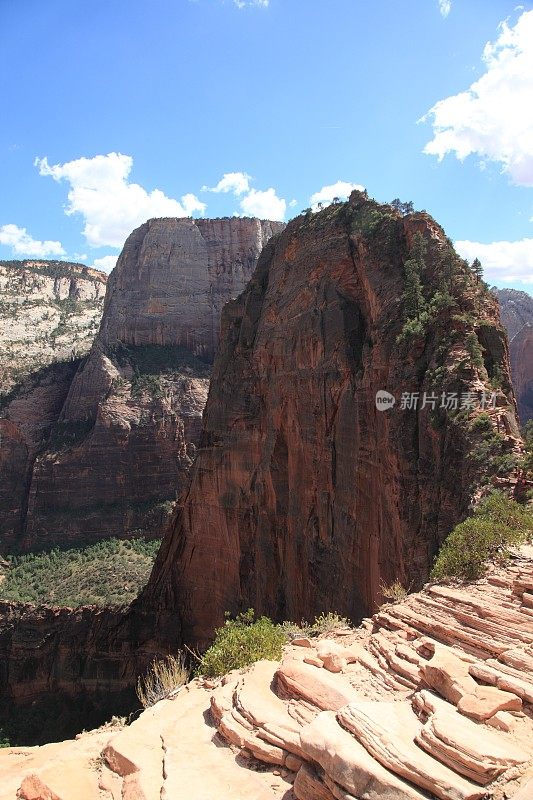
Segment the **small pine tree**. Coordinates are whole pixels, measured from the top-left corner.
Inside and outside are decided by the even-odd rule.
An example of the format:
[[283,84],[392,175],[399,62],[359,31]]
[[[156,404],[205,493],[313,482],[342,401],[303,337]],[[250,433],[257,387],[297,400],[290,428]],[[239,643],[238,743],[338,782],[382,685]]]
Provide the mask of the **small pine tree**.
[[471,265],[471,270],[474,275],[478,281],[482,280],[483,276],[483,268],[479,259],[476,257],[473,261]]
[[399,198],[395,198],[390,204],[395,210],[399,212],[404,216],[414,212],[414,206],[412,201],[402,202]]

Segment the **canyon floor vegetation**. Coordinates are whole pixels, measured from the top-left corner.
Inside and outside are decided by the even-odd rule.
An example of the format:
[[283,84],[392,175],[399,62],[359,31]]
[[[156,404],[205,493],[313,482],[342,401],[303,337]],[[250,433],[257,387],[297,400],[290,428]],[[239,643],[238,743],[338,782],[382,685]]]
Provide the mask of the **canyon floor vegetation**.
[[7,557],[0,567],[0,600],[73,607],[84,605],[111,606],[127,604],[135,598],[147,581],[160,544],[160,540],[148,540],[140,538],[129,540],[108,539],[87,547],[62,550],[56,549],[46,552]]

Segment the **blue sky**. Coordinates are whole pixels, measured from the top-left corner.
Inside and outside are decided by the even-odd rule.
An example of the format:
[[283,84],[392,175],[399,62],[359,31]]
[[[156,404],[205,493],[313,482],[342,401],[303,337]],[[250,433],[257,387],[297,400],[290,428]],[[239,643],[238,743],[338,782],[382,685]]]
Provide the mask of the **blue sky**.
[[533,5],[493,0],[171,0],[0,0],[0,93],[3,111],[0,129],[0,258],[39,256],[79,259],[110,269],[128,232],[150,216],[187,214],[213,216],[248,213],[287,219],[317,201],[350,189],[336,183],[362,185],[380,202],[400,197],[433,214],[466,257],[481,256],[488,281],[532,290],[533,280]]

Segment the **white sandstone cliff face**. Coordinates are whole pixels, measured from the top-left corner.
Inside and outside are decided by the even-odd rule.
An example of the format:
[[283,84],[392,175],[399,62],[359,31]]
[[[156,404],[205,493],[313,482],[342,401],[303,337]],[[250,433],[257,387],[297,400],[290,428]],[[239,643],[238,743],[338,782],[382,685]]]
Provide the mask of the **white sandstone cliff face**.
[[107,276],[103,273],[74,264],[36,260],[15,262],[0,262],[0,392],[5,392],[30,373],[48,364],[84,355],[90,349],[102,315]]

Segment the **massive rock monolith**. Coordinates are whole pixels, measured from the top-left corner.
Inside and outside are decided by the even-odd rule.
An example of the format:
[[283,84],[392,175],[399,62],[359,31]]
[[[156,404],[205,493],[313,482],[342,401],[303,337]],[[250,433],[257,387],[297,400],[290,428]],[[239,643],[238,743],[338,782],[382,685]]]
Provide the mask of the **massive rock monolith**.
[[[221,348],[215,363],[199,452],[185,501],[162,545],[151,580],[140,602],[173,610],[181,624],[183,641],[203,647],[226,613],[251,607],[278,620],[302,620],[332,609],[356,620],[373,611],[382,598],[382,585],[398,580],[406,587],[419,587],[427,578],[433,557],[447,533],[466,514],[479,468],[480,433],[470,422],[485,403],[491,422],[512,450],[518,437],[516,407],[510,380],[507,343],[496,302],[456,255],[442,230],[425,212],[405,217],[355,191],[349,202],[295,219],[264,250],[246,292],[224,309]],[[396,406],[382,411],[375,403],[380,389],[395,397]],[[497,373],[501,386],[491,408],[489,381]],[[491,463],[481,465],[490,475]]]
[[[453,526],[467,514],[472,497],[479,493],[481,479],[497,481],[503,455],[519,450],[516,405],[510,379],[508,349],[497,303],[454,252],[441,227],[425,213],[404,216],[355,192],[349,202],[298,217],[265,246],[246,291],[226,306],[196,458],[184,498],[169,527],[147,588],[126,611],[34,609],[18,604],[3,605],[0,624],[0,694],[13,706],[35,709],[59,693],[72,699],[81,696],[102,719],[111,699],[119,701],[152,657],[187,645],[205,647],[227,611],[234,613],[251,607],[276,619],[308,620],[323,611],[337,611],[355,621],[373,611],[383,598],[382,585],[399,581],[407,588],[417,588],[427,578],[434,554]],[[119,376],[131,382],[131,343],[121,341],[114,357],[130,364]],[[375,396],[381,389],[395,398],[395,406],[378,410]],[[96,365],[93,385],[106,368]],[[490,397],[496,377],[500,388]],[[98,404],[98,416],[109,418]]]

